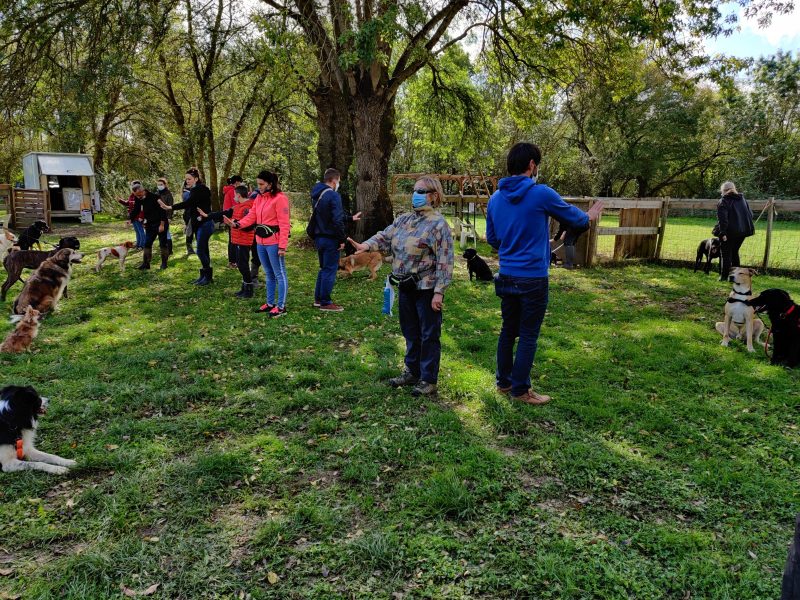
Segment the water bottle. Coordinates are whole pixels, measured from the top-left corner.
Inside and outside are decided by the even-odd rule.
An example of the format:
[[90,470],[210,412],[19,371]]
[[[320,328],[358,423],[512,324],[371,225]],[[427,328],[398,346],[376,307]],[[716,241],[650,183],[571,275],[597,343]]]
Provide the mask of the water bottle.
[[392,310],[395,299],[395,296],[393,288],[389,280],[389,277],[387,276],[383,293],[383,301],[382,314],[392,316]]

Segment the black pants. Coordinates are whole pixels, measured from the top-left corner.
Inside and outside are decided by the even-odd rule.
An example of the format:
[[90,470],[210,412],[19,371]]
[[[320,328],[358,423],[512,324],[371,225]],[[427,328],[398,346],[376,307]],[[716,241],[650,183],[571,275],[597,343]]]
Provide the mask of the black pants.
[[226,226],[228,233],[228,263],[238,263],[238,246],[232,243],[231,234],[231,227]]
[[186,237],[185,241],[187,246],[191,246],[192,243],[195,236],[190,222],[185,222],[185,226],[184,229]]
[[257,273],[258,266],[260,263],[254,246],[235,245],[234,243],[233,247],[236,253],[236,264],[243,278],[243,282],[247,284],[252,283],[252,279]]
[[740,266],[740,262],[739,251],[745,239],[743,236],[736,234],[727,234],[727,241],[724,241],[720,238],[721,247],[720,276],[727,278],[731,269]]
[[159,242],[159,247],[162,251],[167,248],[167,238],[169,230],[169,223],[166,224],[163,232],[159,233],[160,222],[152,225],[149,224],[145,225],[145,248],[152,249],[155,239],[158,238]]

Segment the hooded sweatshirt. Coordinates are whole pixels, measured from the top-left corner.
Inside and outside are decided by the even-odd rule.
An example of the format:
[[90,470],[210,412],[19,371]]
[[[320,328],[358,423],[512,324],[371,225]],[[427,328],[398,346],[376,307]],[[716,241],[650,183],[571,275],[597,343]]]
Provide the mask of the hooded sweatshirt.
[[589,219],[585,212],[567,203],[551,187],[536,183],[528,176],[518,175],[501,179],[497,191],[493,194],[487,207],[486,236],[488,243],[499,252],[500,274],[513,277],[536,278],[547,277],[550,261],[549,216],[575,230],[588,227]]
[[230,184],[223,186],[223,211],[227,210],[234,207],[236,203],[235,196],[235,186]]

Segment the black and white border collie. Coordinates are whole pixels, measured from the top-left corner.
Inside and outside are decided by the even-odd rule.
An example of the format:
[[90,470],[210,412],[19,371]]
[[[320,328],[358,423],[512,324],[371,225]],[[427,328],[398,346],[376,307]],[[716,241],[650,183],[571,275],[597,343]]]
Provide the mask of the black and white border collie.
[[0,389],[0,466],[3,472],[10,472],[26,470],[39,470],[54,474],[66,474],[69,468],[77,465],[75,461],[39,451],[34,446],[35,436],[39,415],[45,414],[48,402],[47,398],[43,397],[31,386],[8,386]]

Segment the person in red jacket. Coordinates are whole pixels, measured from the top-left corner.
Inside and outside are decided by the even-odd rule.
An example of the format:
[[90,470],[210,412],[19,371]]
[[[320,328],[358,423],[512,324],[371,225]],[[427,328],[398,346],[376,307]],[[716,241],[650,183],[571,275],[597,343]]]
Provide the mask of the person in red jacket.
[[[256,262],[257,258],[254,247],[255,225],[234,230],[231,228],[231,240],[237,256],[237,267],[242,275],[243,281],[241,289],[234,295],[238,298],[253,298],[253,278],[257,270]],[[235,187],[235,205],[227,209],[206,215],[200,211],[201,216],[205,216],[209,219],[220,223],[224,218],[238,220],[243,219],[252,209],[255,200],[249,197],[249,192],[247,186],[242,185]],[[251,261],[254,266],[251,271]]]
[[[136,238],[136,249],[143,249],[145,245],[145,239],[146,237],[143,223],[144,215],[142,210],[135,218],[130,218],[128,223],[131,224],[135,232]],[[117,199],[118,202],[126,209],[126,213],[130,213],[134,206],[136,197],[132,190],[133,190],[134,186],[140,186],[142,182],[135,180],[130,183],[131,193],[127,200]]]
[[[286,314],[286,301],[288,289],[288,280],[285,262],[285,257],[290,231],[290,211],[288,198],[280,189],[277,174],[265,170],[260,172],[257,178],[259,193],[250,212],[240,220],[225,218],[225,222],[234,229],[244,228],[255,225],[255,233],[258,255],[267,277],[266,294],[266,301],[257,312],[266,312],[271,317],[280,317]],[[278,292],[276,300],[276,286]]]
[[[227,183],[223,188],[223,203],[222,212],[230,210],[237,204],[236,193],[236,187],[242,185],[244,179],[239,175],[234,175],[227,179]],[[231,231],[228,227],[228,268],[237,268],[237,251],[232,239]]]

